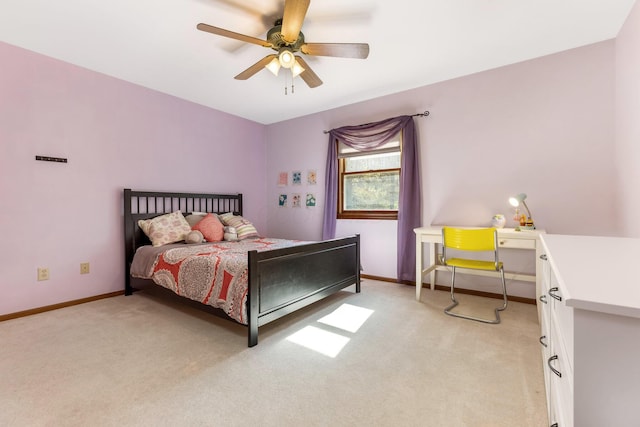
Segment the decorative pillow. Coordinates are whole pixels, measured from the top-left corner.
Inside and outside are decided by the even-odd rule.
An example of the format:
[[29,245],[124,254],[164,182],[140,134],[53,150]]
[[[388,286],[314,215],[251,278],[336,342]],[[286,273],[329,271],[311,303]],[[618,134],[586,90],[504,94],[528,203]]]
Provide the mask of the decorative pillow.
[[190,243],[201,243],[204,241],[204,237],[202,233],[201,232],[197,230],[193,230],[186,235],[185,239],[185,243],[189,244]]
[[191,214],[186,216],[185,218],[188,223],[189,223],[190,227],[194,226],[203,219],[206,215],[206,213],[198,212],[192,212]]
[[205,217],[194,226],[193,225],[192,230],[200,231],[208,242],[213,242],[222,241],[224,236],[224,227],[216,215],[208,213]]
[[219,214],[218,216],[224,225],[230,225],[226,223],[229,219],[233,218],[234,214],[232,212],[228,212],[228,213]]
[[243,217],[234,215],[230,213],[226,213],[221,215],[221,219],[225,225],[235,228],[237,235],[239,240],[245,239],[251,237],[260,237],[256,229],[252,223]]
[[163,215],[147,220],[140,220],[138,223],[140,227],[150,239],[153,246],[159,246],[184,240],[186,236],[191,230],[191,228],[180,211],[177,211],[172,213]]

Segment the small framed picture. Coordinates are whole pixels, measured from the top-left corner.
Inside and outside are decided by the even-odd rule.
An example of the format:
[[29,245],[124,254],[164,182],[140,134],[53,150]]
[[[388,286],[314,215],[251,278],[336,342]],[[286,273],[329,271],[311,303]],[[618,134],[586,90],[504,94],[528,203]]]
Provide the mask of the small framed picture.
[[300,171],[293,171],[292,174],[292,184],[295,185],[301,185],[302,183],[302,172]]
[[301,207],[301,195],[298,193],[294,193],[292,196],[292,206],[293,208],[297,208]]
[[312,193],[307,193],[306,196],[306,207],[315,207],[316,205],[316,198],[314,194]]
[[288,172],[280,172],[278,176],[278,185],[279,187],[283,187],[288,185]]
[[317,175],[316,170],[309,170],[307,174],[307,184],[310,185],[316,185],[317,181]]
[[278,206],[281,207],[287,207],[287,198],[288,198],[287,194],[281,194],[279,195]]

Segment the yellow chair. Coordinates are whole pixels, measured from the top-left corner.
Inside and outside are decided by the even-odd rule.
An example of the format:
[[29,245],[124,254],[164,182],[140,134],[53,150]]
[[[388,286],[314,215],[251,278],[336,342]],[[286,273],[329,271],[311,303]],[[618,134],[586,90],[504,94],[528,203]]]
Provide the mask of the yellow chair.
[[[452,268],[451,295],[452,304],[445,308],[444,312],[449,315],[486,323],[496,324],[500,323],[500,319],[499,312],[507,308],[507,298],[503,267],[503,263],[499,261],[498,253],[497,232],[495,228],[466,229],[462,228],[443,227],[442,231],[443,243],[443,264]],[[489,320],[451,312],[451,310],[459,304],[455,297],[454,286],[455,282],[456,268],[470,269],[499,272],[501,277],[503,294],[503,305],[495,310],[495,320]],[[491,261],[453,257],[448,257],[448,251],[452,249],[470,252],[486,252],[493,251],[495,260]]]

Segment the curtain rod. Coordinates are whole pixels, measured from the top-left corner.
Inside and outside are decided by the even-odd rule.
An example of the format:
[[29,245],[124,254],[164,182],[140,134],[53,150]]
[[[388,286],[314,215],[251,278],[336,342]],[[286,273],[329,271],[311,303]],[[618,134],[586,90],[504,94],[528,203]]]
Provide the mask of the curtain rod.
[[[422,117],[426,117],[430,115],[430,112],[427,110],[422,113],[418,113],[411,115],[411,117],[415,117],[418,116]],[[323,133],[326,134],[330,133],[330,131],[324,130]]]

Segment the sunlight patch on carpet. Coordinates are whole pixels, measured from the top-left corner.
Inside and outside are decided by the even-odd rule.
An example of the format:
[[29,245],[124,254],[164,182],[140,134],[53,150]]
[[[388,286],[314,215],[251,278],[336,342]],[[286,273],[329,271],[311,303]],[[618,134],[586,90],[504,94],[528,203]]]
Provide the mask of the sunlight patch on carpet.
[[344,346],[348,343],[350,339],[341,335],[326,331],[313,326],[306,326],[306,327],[288,337],[287,340],[333,358],[337,356]]
[[[287,340],[333,358],[337,356],[344,347],[350,340],[350,338],[322,329],[312,326],[308,326],[288,337]],[[317,322],[355,334],[371,315],[375,311],[372,310],[348,304],[343,304],[331,313],[318,320]]]
[[318,320],[318,322],[344,330],[353,333],[357,332],[359,328],[363,325],[373,312],[373,310],[368,309],[348,304],[343,304],[330,314]]

